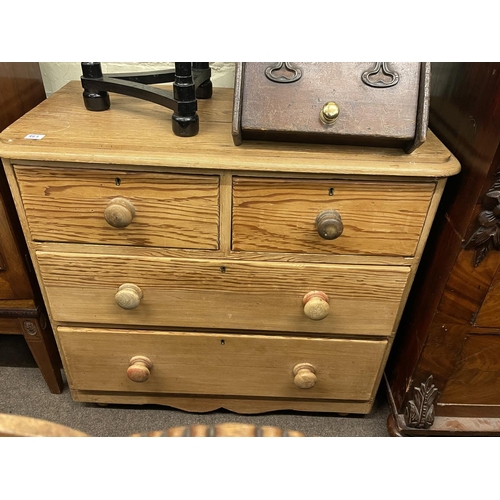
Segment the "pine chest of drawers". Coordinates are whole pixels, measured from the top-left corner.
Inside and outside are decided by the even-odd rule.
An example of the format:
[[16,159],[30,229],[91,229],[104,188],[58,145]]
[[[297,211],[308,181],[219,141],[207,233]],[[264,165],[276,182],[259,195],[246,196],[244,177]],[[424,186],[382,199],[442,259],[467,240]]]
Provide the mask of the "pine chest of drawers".
[[[79,83],[73,81],[0,135],[0,152],[46,302],[73,399],[85,402],[167,405],[191,411],[207,411],[223,407],[243,414],[285,409],[367,414],[371,408],[413,278],[447,177],[458,173],[460,165],[431,132],[425,144],[410,156],[401,150],[278,143],[247,143],[235,148],[231,137],[232,90],[215,88],[213,99],[199,103],[200,133],[191,139],[173,136],[164,107],[122,96],[114,97],[112,110],[96,114],[84,110]],[[40,140],[25,139],[28,134],[44,135]]]

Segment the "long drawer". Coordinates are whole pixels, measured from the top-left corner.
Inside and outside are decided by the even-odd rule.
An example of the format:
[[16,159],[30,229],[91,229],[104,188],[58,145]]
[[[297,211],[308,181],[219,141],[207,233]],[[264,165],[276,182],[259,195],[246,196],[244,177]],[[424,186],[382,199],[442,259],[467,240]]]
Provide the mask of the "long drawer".
[[[408,267],[267,263],[213,260],[177,259],[43,252],[39,251],[37,255],[53,319],[59,322],[71,322],[116,325],[140,325],[168,327],[209,328],[371,335],[389,336],[392,332],[409,271]],[[317,313],[314,304],[327,315],[322,319],[310,319]],[[309,292],[322,292],[311,299]]]
[[[237,251],[284,252],[326,254],[378,255],[392,256],[414,256],[435,186],[431,183],[384,182],[296,179],[279,179],[235,177],[233,183],[233,215],[232,249]],[[331,230],[327,240],[322,235],[321,227],[328,229],[329,223],[338,230],[339,236]]]
[[219,176],[212,176],[72,168],[66,169],[15,166],[15,171],[32,238],[37,241],[67,242],[195,249],[217,249],[219,245]]
[[387,340],[368,341],[364,340],[321,339],[251,335],[241,335],[115,330],[58,327],[58,333],[73,389],[92,391],[128,392],[267,397],[327,399],[368,401],[374,396],[380,368],[387,346]]

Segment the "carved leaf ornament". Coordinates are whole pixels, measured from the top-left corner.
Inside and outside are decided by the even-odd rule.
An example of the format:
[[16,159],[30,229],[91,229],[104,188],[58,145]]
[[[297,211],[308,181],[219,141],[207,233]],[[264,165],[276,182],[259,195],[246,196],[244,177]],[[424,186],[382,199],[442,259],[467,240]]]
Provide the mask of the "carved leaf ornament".
[[486,193],[483,205],[486,209],[481,212],[477,219],[479,226],[468,240],[462,247],[467,250],[475,249],[474,263],[474,267],[479,266],[491,249],[500,250],[500,183],[499,172],[497,175],[497,179],[490,190]]
[[413,399],[409,401],[405,409],[404,416],[405,422],[408,427],[417,428],[422,428],[426,429],[431,427],[434,422],[434,403],[439,393],[437,388],[433,383],[433,378],[431,374],[425,383],[420,383],[420,387],[415,387],[414,392]]

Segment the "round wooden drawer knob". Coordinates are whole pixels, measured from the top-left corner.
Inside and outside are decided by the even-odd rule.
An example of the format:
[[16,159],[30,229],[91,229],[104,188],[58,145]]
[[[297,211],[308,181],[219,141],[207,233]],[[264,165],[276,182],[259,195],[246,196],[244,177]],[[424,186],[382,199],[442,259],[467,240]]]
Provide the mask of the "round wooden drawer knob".
[[132,221],[136,212],[134,205],[127,199],[120,197],[118,197],[111,200],[104,212],[104,217],[108,224],[116,228],[123,228],[128,226]]
[[310,319],[315,320],[321,320],[328,316],[329,312],[329,299],[327,295],[323,292],[319,291],[312,291],[308,293],[303,297],[304,314]]
[[326,240],[333,240],[337,238],[342,234],[343,230],[343,225],[342,221],[341,216],[338,211],[334,210],[326,210],[317,215],[316,221],[316,225],[318,233],[320,237]]
[[144,382],[149,379],[150,373],[151,368],[152,370],[153,365],[150,359],[144,356],[135,356],[130,359],[130,365],[127,370],[127,377],[134,382]]
[[300,363],[295,365],[293,369],[294,380],[294,384],[298,387],[302,389],[308,389],[314,387],[317,379],[314,366],[309,363]]
[[130,283],[126,283],[121,285],[115,295],[115,300],[118,306],[124,309],[130,310],[135,308],[139,305],[141,300],[143,296],[142,290],[137,286]]

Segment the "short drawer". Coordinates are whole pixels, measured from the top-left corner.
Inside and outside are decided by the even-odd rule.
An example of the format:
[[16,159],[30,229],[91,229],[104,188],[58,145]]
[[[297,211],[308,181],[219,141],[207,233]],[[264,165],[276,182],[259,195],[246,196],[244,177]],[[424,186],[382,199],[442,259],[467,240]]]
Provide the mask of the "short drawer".
[[281,337],[258,335],[238,335],[142,331],[93,329],[58,327],[58,334],[72,388],[77,390],[137,393],[158,393],[289,398],[331,399],[368,401],[373,397],[387,346],[386,340],[305,339],[294,337]]
[[342,181],[299,179],[271,179],[235,177],[233,182],[232,247],[235,251],[283,252],[329,254],[375,255],[394,256],[414,256],[435,186],[431,183]]
[[218,176],[187,175],[90,169],[72,169],[15,166],[15,171],[32,238],[37,241],[90,243],[114,245],[127,245],[197,249],[217,249],[219,245],[219,180]]
[[[409,267],[266,263],[214,260],[198,260],[38,252],[38,260],[52,315],[55,321],[116,325],[143,325],[174,328],[214,328],[296,332],[330,333],[389,336],[392,332],[409,271]],[[311,315],[318,317],[318,311],[327,314],[323,319],[311,319]],[[308,292],[322,292],[313,297]],[[312,299],[304,305],[305,297]]]

